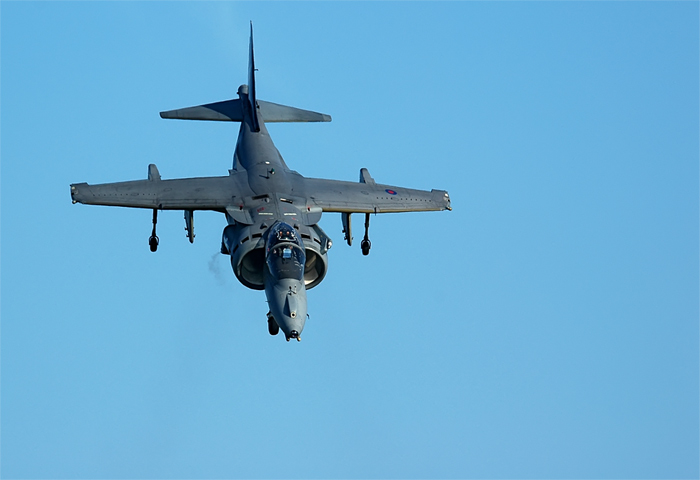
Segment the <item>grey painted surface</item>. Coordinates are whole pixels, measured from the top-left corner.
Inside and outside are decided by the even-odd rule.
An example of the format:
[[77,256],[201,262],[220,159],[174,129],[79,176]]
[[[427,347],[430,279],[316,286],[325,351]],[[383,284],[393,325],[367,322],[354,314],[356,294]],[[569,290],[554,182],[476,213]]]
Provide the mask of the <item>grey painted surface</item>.
[[[265,290],[270,310],[268,314],[283,332],[288,341],[292,338],[300,339],[307,313],[306,289],[315,287],[327,273],[327,252],[333,243],[318,224],[323,212],[342,212],[346,236],[350,238],[350,213],[365,213],[365,233],[361,248],[365,256],[371,247],[368,236],[369,214],[451,210],[448,193],[442,190],[426,191],[376,183],[366,168],[361,169],[359,182],[307,178],[288,168],[269,135],[265,122],[298,122],[331,121],[331,116],[272,103],[256,100],[252,29],[251,25],[248,84],[238,88],[239,99],[161,112],[163,118],[241,122],[232,168],[227,176],[162,180],[156,165],[149,165],[147,179],[94,185],[80,183],[71,185],[71,198],[74,203],[154,209],[154,223],[157,210],[184,210],[189,241],[194,241],[193,211],[210,210],[225,214],[228,224],[222,236],[222,253],[230,255],[233,271],[242,284],[252,289]],[[266,263],[272,240],[270,232],[282,222],[296,235],[295,240],[306,252],[303,276],[301,280],[275,278]]]

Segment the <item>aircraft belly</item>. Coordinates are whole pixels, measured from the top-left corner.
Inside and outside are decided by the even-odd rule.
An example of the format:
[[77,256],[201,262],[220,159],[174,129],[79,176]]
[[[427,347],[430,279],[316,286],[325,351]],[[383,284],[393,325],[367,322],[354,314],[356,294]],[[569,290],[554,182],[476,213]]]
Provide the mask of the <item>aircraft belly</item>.
[[278,150],[275,146],[263,122],[260,123],[260,132],[252,132],[248,123],[243,123],[240,130],[236,148],[236,153],[244,167],[249,170],[260,164],[270,165],[276,168],[282,167],[287,168]]
[[287,193],[291,193],[291,183],[287,177],[285,171],[280,165],[264,164],[256,164],[248,169],[248,185],[255,195],[270,194],[276,192],[282,194]]

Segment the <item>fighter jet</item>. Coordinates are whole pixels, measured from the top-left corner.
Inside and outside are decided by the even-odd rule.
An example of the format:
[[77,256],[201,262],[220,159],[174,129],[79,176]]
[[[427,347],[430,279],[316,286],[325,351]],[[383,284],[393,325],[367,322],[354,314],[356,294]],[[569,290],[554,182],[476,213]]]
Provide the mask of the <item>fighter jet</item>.
[[265,291],[269,308],[267,319],[269,333],[274,336],[282,330],[287,341],[294,339],[300,341],[307,317],[307,290],[317,286],[325,277],[328,267],[327,253],[333,242],[318,224],[323,212],[340,212],[345,242],[352,246],[351,213],[364,214],[364,237],[360,244],[363,255],[369,255],[371,244],[368,233],[370,214],[385,213],[451,210],[449,194],[442,190],[418,190],[376,183],[365,168],[360,169],[359,182],[307,178],[288,167],[271,139],[265,123],[280,122],[331,122],[329,115],[259,100],[256,94],[253,30],[251,21],[249,49],[248,82],[238,88],[238,98],[220,102],[161,112],[161,118],[195,120],[241,122],[232,167],[226,176],[162,180],[155,164],[148,165],[148,179],[92,185],[85,183],[71,184],[70,191],[73,203],[153,209],[152,230],[149,240],[150,250],[155,253],[160,242],[156,232],[158,210],[184,210],[185,227],[190,243],[194,241],[194,211],[207,210],[224,213],[227,223],[222,235],[221,254],[229,255],[235,276],[245,287]]

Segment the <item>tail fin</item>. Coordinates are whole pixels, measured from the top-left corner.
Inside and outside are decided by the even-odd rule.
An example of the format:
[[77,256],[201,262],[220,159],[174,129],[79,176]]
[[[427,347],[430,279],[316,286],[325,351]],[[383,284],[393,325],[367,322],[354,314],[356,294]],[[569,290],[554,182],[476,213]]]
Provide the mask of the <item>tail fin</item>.
[[[267,123],[278,122],[330,122],[332,118],[328,115],[264,101],[258,101],[256,96],[255,71],[253,40],[253,28],[251,20],[250,30],[248,77],[248,93],[247,97],[250,104],[253,130],[259,132],[261,120]],[[240,98],[225,101],[167,111],[160,112],[161,118],[172,119],[222,121],[243,121],[243,105]]]
[[260,131],[258,117],[256,97],[255,74],[254,52],[253,39],[253,26],[251,20],[250,25],[249,57],[248,72],[248,97],[251,108],[252,126],[254,131]]

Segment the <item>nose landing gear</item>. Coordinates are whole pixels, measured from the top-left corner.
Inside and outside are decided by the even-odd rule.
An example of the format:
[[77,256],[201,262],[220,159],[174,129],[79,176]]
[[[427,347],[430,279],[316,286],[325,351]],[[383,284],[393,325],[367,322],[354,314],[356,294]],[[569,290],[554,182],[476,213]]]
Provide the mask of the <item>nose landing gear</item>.
[[271,313],[272,312],[268,312],[267,316],[268,326],[268,331],[270,335],[277,335],[279,332],[279,327]]

